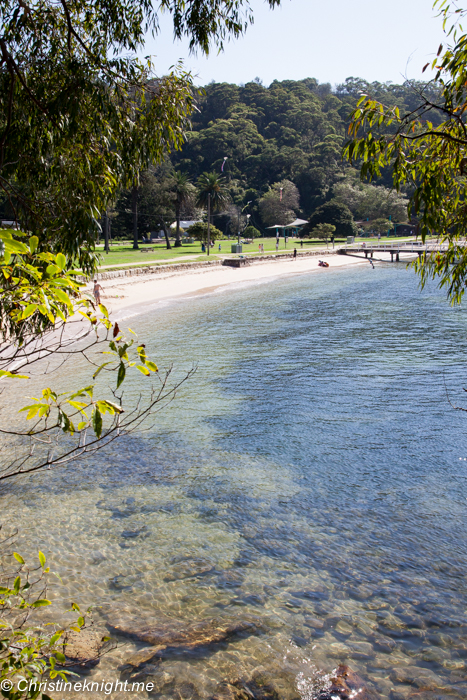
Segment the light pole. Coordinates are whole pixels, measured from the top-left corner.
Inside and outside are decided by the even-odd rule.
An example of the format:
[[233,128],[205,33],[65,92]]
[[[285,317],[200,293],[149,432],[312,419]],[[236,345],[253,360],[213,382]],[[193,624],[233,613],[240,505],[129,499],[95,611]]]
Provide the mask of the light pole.
[[[240,246],[241,245],[240,240],[240,216],[243,211],[248,207],[252,200],[250,200],[250,202],[249,200],[240,212],[239,210],[238,217],[238,246]],[[250,216],[251,215],[247,215],[247,222]]]
[[244,233],[249,224],[249,220],[251,216],[251,214],[247,214],[246,216],[247,222],[246,220],[246,224],[244,228]]

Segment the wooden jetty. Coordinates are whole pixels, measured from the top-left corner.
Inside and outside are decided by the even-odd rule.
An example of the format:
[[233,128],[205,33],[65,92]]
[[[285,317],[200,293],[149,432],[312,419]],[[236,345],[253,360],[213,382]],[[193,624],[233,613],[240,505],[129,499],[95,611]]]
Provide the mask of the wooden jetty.
[[429,254],[439,252],[443,252],[447,250],[448,244],[426,243],[421,242],[408,242],[379,244],[371,244],[364,242],[356,244],[348,244],[337,251],[340,255],[355,255],[359,257],[362,252],[366,258],[373,259],[375,254],[387,253],[391,255],[391,262],[398,262],[401,254],[416,254],[420,258],[425,254]]

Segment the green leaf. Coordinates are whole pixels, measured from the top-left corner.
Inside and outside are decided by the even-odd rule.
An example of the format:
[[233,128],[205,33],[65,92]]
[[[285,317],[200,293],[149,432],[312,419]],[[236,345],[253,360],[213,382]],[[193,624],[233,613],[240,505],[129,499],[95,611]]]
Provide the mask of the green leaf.
[[100,412],[97,408],[95,408],[92,415],[92,420],[93,428],[97,438],[100,438],[102,433],[102,416]]
[[66,259],[65,255],[62,254],[64,253],[58,253],[55,258],[57,266],[62,270],[65,268],[66,264]]
[[104,367],[110,364],[111,364],[110,360],[109,362],[106,362],[100,365],[93,375],[92,378],[95,379],[99,374]]
[[55,289],[54,292],[55,295],[59,300],[67,305],[71,305],[71,301],[69,297],[63,290],[59,289]]
[[13,555],[17,561],[21,564],[24,564],[25,562],[22,556],[16,552],[13,552]]
[[36,236],[31,236],[29,240],[29,245],[31,254],[32,253],[34,253],[37,248],[39,241],[38,237]]
[[41,599],[37,600],[30,606],[34,608],[42,607],[46,606],[51,605],[51,601],[50,601],[46,599]]
[[46,558],[44,554],[40,551],[39,550],[38,555],[40,564],[43,569],[46,563]]
[[11,253],[17,253],[21,254],[28,253],[28,247],[24,244],[20,242],[13,239],[4,240],[5,250]]
[[31,378],[27,375],[20,375],[13,372],[2,370],[0,370],[0,377],[16,378],[21,379],[28,379]]
[[37,310],[38,306],[37,304],[31,303],[26,306],[21,315],[21,319],[23,320],[29,317]]
[[60,638],[63,635],[64,631],[63,630],[59,630],[51,637],[50,641],[50,645],[54,645]]
[[142,373],[146,376],[150,376],[150,372],[145,365],[136,365],[136,368]]
[[113,402],[108,400],[105,400],[101,402],[106,404],[107,410],[112,413],[116,413],[120,414],[124,412],[124,411],[121,406]]
[[124,363],[120,362],[117,379],[117,389],[118,389],[124,380],[126,372],[126,368]]

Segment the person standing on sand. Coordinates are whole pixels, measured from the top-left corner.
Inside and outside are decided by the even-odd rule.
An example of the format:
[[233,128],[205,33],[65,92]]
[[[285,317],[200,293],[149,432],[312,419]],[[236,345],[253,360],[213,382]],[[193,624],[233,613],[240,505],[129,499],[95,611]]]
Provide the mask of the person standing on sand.
[[100,296],[100,292],[103,291],[102,287],[98,283],[97,279],[94,279],[94,285],[93,292],[96,303],[96,304],[100,305],[101,301]]
[[278,251],[279,245],[279,240],[280,239],[276,238],[276,252]]
[[297,250],[298,249],[294,248],[293,257],[294,261],[297,257]]
[[300,241],[301,248],[303,248],[303,240]]

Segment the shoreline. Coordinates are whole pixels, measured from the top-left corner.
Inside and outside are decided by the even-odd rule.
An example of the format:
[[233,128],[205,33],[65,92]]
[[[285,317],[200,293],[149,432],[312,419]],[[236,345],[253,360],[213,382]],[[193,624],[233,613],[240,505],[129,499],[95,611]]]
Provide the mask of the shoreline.
[[[142,275],[116,276],[109,279],[98,278],[102,288],[101,301],[108,309],[110,314],[122,319],[131,315],[138,315],[155,303],[191,297],[195,295],[210,294],[220,289],[239,284],[262,282],[271,282],[276,279],[299,274],[326,274],[332,269],[369,264],[364,258],[350,257],[333,253],[298,257],[294,260],[290,257],[278,260],[270,259],[253,262],[249,265],[240,268],[218,265],[187,268],[180,270],[168,269]],[[323,268],[318,265],[319,259],[328,262],[330,268]],[[87,291],[91,293],[92,285],[87,285]]]

